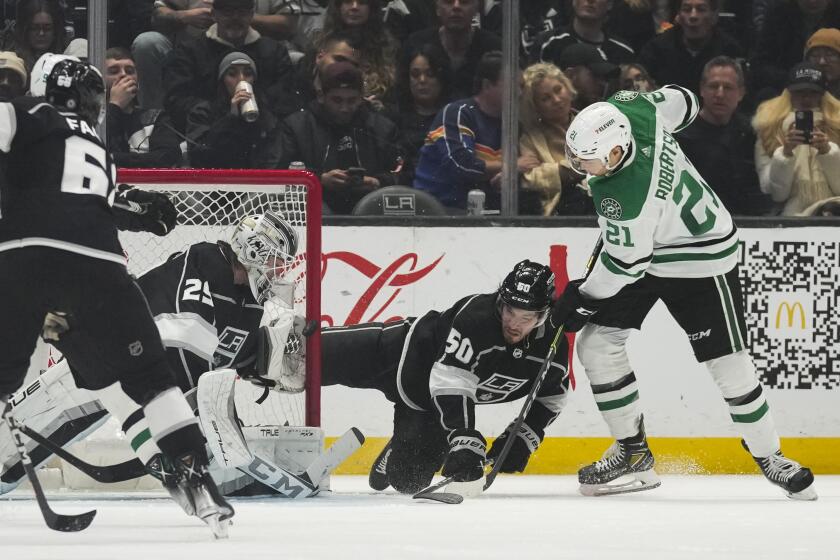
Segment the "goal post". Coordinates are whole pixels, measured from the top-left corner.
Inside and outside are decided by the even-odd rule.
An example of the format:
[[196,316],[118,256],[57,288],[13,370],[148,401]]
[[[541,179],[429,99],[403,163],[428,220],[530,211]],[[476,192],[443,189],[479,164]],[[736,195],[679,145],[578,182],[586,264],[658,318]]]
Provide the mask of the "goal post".
[[[178,212],[177,226],[167,236],[159,237],[149,233],[121,232],[120,239],[127,256],[129,273],[139,275],[162,263],[172,254],[186,249],[189,245],[200,242],[229,241],[236,226],[243,217],[271,209],[285,217],[298,233],[299,247],[292,273],[295,281],[295,312],[311,320],[320,321],[321,237],[322,197],[320,184],[315,174],[305,171],[268,170],[176,169],[119,169],[116,181],[145,190],[169,194]],[[320,334],[317,330],[307,340],[306,368],[307,372],[306,390],[303,395],[279,395],[273,391],[271,397],[276,400],[274,417],[254,420],[258,422],[271,423],[279,421],[293,425],[320,426]]]

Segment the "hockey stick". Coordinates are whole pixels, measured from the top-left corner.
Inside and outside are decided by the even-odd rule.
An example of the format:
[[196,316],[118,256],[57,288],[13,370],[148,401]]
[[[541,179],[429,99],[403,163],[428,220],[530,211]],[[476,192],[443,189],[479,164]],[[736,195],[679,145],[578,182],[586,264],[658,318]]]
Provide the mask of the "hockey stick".
[[98,466],[86,462],[71,453],[39,433],[23,424],[18,425],[21,432],[51,452],[94,480],[101,483],[115,483],[135,479],[148,474],[142,462],[137,458],[113,465]]
[[7,403],[2,417],[9,428],[22,464],[35,494],[37,502],[47,526],[53,530],[65,532],[75,532],[84,530],[90,525],[97,512],[93,510],[77,515],[65,515],[55,513],[49,506],[44,492],[23,442],[21,431],[11,414],[11,403]]
[[[512,447],[515,439],[529,411],[546,376],[557,350],[558,343],[564,332],[564,326],[560,325],[549,347],[548,353],[543,361],[540,371],[519,413],[514,422],[507,431],[508,436],[500,453],[495,459],[495,464],[486,477],[484,488],[485,491],[492,485]],[[584,278],[588,277],[594,266],[595,261],[603,246],[603,238],[600,236],[585,266]]]
[[[414,499],[424,499],[449,504],[459,504],[464,501],[464,496],[460,494],[452,492],[437,492],[435,491],[455,481],[455,476],[450,476],[418,492],[411,497]],[[483,465],[483,469],[492,468],[496,459],[489,459]]]

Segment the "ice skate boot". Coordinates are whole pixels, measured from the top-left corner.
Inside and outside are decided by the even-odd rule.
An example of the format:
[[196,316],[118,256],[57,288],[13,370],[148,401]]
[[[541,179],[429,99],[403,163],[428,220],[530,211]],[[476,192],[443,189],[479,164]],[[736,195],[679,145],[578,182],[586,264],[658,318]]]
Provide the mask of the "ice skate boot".
[[[795,500],[812,501],[817,500],[818,496],[813,484],[814,478],[812,471],[793,460],[786,457],[779,451],[767,457],[753,457],[764,475],[770,482],[782,488],[788,497]],[[742,440],[743,447],[749,452],[746,442]]]
[[156,453],[148,462],[145,466],[148,473],[159,480],[175,502],[183,509],[188,516],[195,516],[195,506],[190,493],[182,482],[183,478],[182,474],[172,462],[167,457],[160,453]]
[[654,458],[649,448],[642,428],[637,436],[616,441],[604,454],[601,459],[580,469],[578,475],[580,486],[579,491],[586,496],[600,496],[649,490],[660,486],[661,482],[654,470]]
[[209,525],[216,539],[227,538],[230,521],[234,514],[234,509],[222,496],[207,469],[206,463],[198,459],[193,455],[188,455],[179,459],[178,468],[184,477],[180,485],[191,498],[195,509],[195,515]]
[[390,440],[375,461],[369,475],[369,486],[376,491],[383,491],[390,486],[387,473],[387,463],[392,451]]

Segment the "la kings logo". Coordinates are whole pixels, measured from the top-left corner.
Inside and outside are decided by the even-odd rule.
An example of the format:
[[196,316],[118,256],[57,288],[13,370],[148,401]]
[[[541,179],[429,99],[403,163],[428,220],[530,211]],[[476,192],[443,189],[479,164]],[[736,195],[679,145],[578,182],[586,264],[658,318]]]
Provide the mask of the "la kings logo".
[[238,354],[243,346],[248,336],[248,331],[235,328],[227,325],[224,330],[219,336],[219,344],[213,356],[213,364],[215,368],[228,367],[234,363]]
[[615,198],[604,198],[600,204],[601,214],[608,219],[620,219],[623,212],[621,205]]

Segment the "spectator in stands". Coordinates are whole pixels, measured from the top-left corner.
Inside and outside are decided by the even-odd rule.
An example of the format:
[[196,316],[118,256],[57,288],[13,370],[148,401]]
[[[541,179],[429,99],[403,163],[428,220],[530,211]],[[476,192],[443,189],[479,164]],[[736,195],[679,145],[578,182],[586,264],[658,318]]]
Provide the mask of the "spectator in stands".
[[383,18],[385,24],[398,44],[403,44],[412,33],[436,26],[437,20],[434,2],[429,0],[390,0],[385,7]]
[[[566,21],[561,4],[556,0],[532,0],[520,3],[521,50],[526,60],[535,62],[539,60],[540,49],[543,42],[553,35]],[[493,0],[492,3],[484,2],[484,8],[481,12],[481,28],[501,36],[503,28],[503,8],[501,0]]]
[[590,196],[580,187],[583,177],[572,170],[565,157],[565,139],[567,128],[574,115],[572,104],[576,93],[570,80],[554,65],[547,63],[538,63],[527,68],[523,74],[523,90],[520,98],[522,130],[519,144],[520,152],[518,163],[519,171],[523,174],[519,202],[520,214],[553,215],[568,215],[591,214],[594,210]]
[[736,111],[746,92],[744,73],[740,65],[731,57],[719,56],[709,61],[704,68],[700,89],[702,108],[697,117],[690,126],[675,136],[686,155],[731,213],[735,215],[764,215],[770,210],[770,200],[760,190],[754,160],[755,136],[748,118]]
[[288,116],[281,124],[275,151],[281,168],[287,168],[291,162],[300,161],[310,170],[319,175],[324,194],[324,201],[332,212],[338,214],[350,214],[355,204],[367,193],[378,188],[396,184],[400,158],[397,148],[397,130],[395,125],[380,113],[369,110],[363,99],[363,79],[361,71],[350,62],[336,62],[324,68],[321,74],[322,94],[304,110]]
[[823,28],[814,33],[807,41],[805,49],[805,60],[817,66],[823,73],[826,79],[828,92],[840,100],[840,30],[833,28]]
[[345,31],[338,31],[322,38],[320,48],[307,54],[298,64],[297,79],[297,90],[301,98],[301,102],[305,105],[314,100],[321,91],[320,80],[320,74],[325,67],[335,62],[349,62],[360,68],[360,57],[359,52],[355,45],[355,38],[349,33]]
[[[610,10],[606,28],[609,32],[613,32],[622,38],[637,54],[643,46],[655,36],[658,28],[656,19],[663,13],[662,0],[614,0]],[[667,0],[663,3],[667,5]]]
[[317,41],[322,32],[327,4],[329,0],[273,0],[282,2],[278,12],[287,15],[291,18],[294,29],[294,34],[289,43],[290,54],[293,55],[293,62],[299,60],[305,54],[315,50]]
[[645,67],[639,64],[633,63],[620,65],[621,71],[619,89],[626,90],[644,92],[642,93],[654,91],[657,87],[656,82],[651,78],[649,73]]
[[[145,108],[163,108],[166,88],[163,81],[164,66],[171,60],[173,48],[202,36],[214,23],[212,0],[155,0],[151,20],[152,29],[137,36],[132,45],[132,51],[136,61],[143,86],[139,96],[141,106]],[[251,27],[259,33],[275,39],[287,39],[293,37],[295,20],[287,14],[281,13],[281,8],[285,3],[280,0],[255,0],[253,18],[250,23]]]
[[46,52],[62,54],[67,45],[64,23],[64,13],[58,0],[19,0],[16,9],[16,19],[13,29],[9,30],[0,40],[0,50],[7,51],[14,51],[24,62],[28,73],[32,68],[35,62]]
[[242,52],[254,60],[262,89],[266,96],[267,103],[262,107],[262,111],[271,111],[278,115],[284,115],[298,109],[300,105],[294,90],[294,74],[286,47],[276,40],[262,36],[250,24],[254,15],[254,0],[215,0],[211,12],[214,23],[200,36],[175,48],[172,59],[165,69],[165,81],[168,86],[165,107],[180,131],[185,129],[185,117],[193,107],[202,101],[213,102],[218,82],[218,67],[224,57],[232,52]]
[[[762,191],[770,195],[774,201],[783,205],[782,215],[795,215],[817,202],[840,194],[840,101],[825,90],[825,78],[817,67],[807,62],[796,65],[790,73],[787,86],[780,96],[764,102],[759,106],[753,122],[758,138],[756,144],[756,162]],[[813,130],[809,133],[796,127],[795,111],[812,111]]]
[[757,39],[755,50],[751,65],[757,87],[760,91],[759,98],[766,99],[777,94],[785,85],[786,77],[790,68],[801,61],[807,38],[820,28],[840,27],[840,4],[835,0],[777,0],[767,11],[763,27]]
[[550,62],[557,65],[564,50],[571,45],[581,43],[590,45],[599,50],[606,60],[616,65],[632,61],[635,57],[635,51],[625,42],[609,35],[605,29],[609,9],[612,5],[612,0],[573,0],[574,17],[570,25],[561,29],[542,44],[540,52],[540,59],[544,62]]
[[491,51],[481,57],[475,76],[475,93],[473,97],[449,103],[436,115],[420,154],[415,174],[413,186],[434,196],[445,206],[452,210],[463,213],[466,208],[468,190],[479,188],[486,192],[486,207],[499,209],[500,199],[498,189],[490,184],[501,172],[502,57],[499,51]]
[[[224,57],[218,67],[216,96],[211,102],[203,101],[192,108],[187,118],[188,155],[191,166],[201,168],[274,168],[278,163],[273,149],[274,133],[278,123],[271,111],[265,110],[266,104],[257,80],[258,74],[256,63],[246,53],[232,52]],[[258,114],[256,118],[242,111],[243,103],[256,99]],[[251,84],[252,93],[238,86],[243,81]]]
[[616,90],[620,73],[620,67],[607,61],[598,50],[590,45],[580,43],[576,43],[565,49],[558,60],[558,67],[571,79],[573,86],[577,93],[574,104],[575,109],[581,110],[591,104],[605,99]]
[[676,20],[676,25],[653,39],[641,50],[639,62],[648,69],[656,82],[660,84],[676,84],[697,92],[704,66],[708,61],[717,56],[724,55],[734,58],[744,57],[744,51],[736,39],[722,31],[718,27],[718,0],[680,0]]
[[0,51],[0,102],[7,102],[17,97],[24,95],[26,90],[27,72],[24,61],[18,55],[13,52],[7,51]]
[[450,69],[454,78],[453,84],[452,99],[468,98],[473,92],[473,79],[482,56],[489,51],[501,50],[501,39],[497,35],[482,29],[473,27],[472,23],[478,12],[480,0],[435,0],[437,16],[440,22],[440,26],[413,33],[403,47],[402,64],[407,64],[404,54],[422,44],[434,44],[440,47],[447,53]]
[[383,22],[381,0],[330,0],[325,15],[323,34],[326,37],[336,32],[344,31],[354,36],[354,44],[359,53],[359,58],[364,78],[365,92],[364,98],[378,110],[382,109],[384,102],[392,92],[395,79],[395,58],[397,50],[395,42]]
[[182,161],[181,141],[170,120],[160,109],[140,109],[137,100],[139,84],[136,66],[129,51],[121,46],[106,50],[104,74],[108,98],[106,128],[108,148],[118,167],[134,167],[145,168],[177,166]]
[[401,175],[401,181],[407,184],[411,184],[422,147],[434,119],[438,112],[448,100],[452,81],[446,55],[440,48],[432,44],[426,44],[412,49],[409,54],[409,64],[397,79],[397,111],[391,116],[399,131],[399,150],[405,159]]

